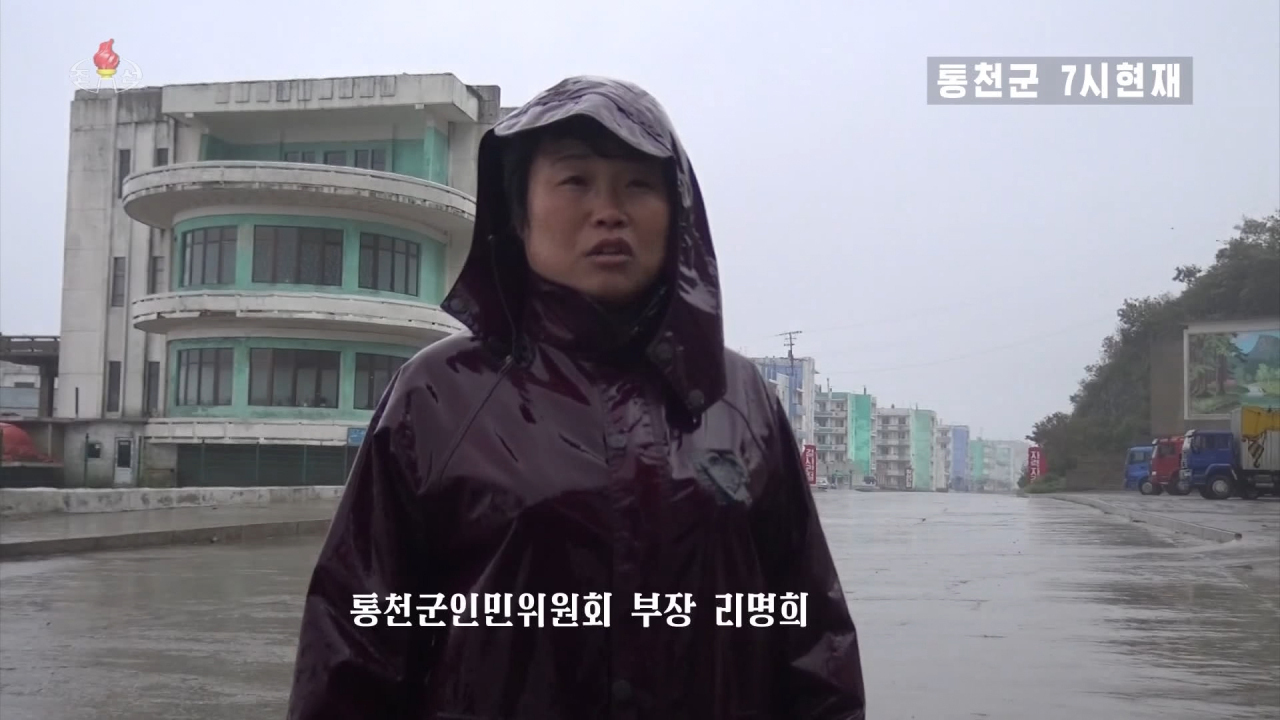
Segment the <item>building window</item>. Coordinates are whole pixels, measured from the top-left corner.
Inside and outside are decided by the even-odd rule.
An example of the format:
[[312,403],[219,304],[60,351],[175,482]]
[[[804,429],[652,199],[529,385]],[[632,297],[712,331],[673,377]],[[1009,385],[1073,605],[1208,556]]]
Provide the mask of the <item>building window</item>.
[[343,243],[343,231],[338,229],[272,226],[256,226],[254,232],[253,271],[252,280],[256,283],[272,283],[338,286],[342,285]]
[[339,395],[340,353],[335,351],[295,350],[255,348],[250,351],[250,405],[261,406],[337,408]]
[[288,151],[284,153],[284,161],[295,163],[315,163],[315,151]]
[[380,401],[391,379],[406,360],[402,357],[357,353],[355,361],[355,395],[354,408],[359,409],[375,409]]
[[153,294],[161,292],[164,286],[163,280],[164,260],[164,256],[151,256],[149,261],[148,274],[148,293]]
[[419,295],[419,247],[417,243],[372,233],[362,233],[359,266],[359,287],[414,296]]
[[153,166],[158,167],[166,166],[169,162],[169,149],[161,147],[155,149]]
[[155,416],[159,415],[160,404],[161,372],[160,361],[148,361],[145,368],[144,399],[144,409],[147,416]]
[[114,307],[119,307],[124,305],[126,294],[126,265],[124,257],[112,257],[112,270],[110,286],[110,304]]
[[372,149],[370,150],[356,150],[354,166],[360,168],[378,171],[385,171],[386,167],[386,153],[384,149]]
[[234,353],[232,348],[206,348],[180,351],[177,356],[178,372],[178,391],[175,404],[183,406],[226,406],[231,404]]
[[107,408],[107,412],[119,412],[121,399],[121,361],[108,361],[107,384],[107,396],[106,400]]
[[347,166],[347,152],[343,150],[344,151],[326,151],[323,156],[323,161],[325,165],[340,166]]
[[153,294],[163,291],[164,287],[163,274],[165,259],[165,253],[164,249],[165,235],[163,230],[153,228],[150,237],[150,255],[148,263],[147,284],[147,294]]
[[131,151],[127,149],[120,149],[118,153],[117,182],[117,196],[122,198],[123,190],[123,186],[125,179],[132,171],[132,162]]
[[190,231],[184,234],[184,248],[182,286],[192,286],[226,284],[234,283],[237,227],[232,226],[206,228]]

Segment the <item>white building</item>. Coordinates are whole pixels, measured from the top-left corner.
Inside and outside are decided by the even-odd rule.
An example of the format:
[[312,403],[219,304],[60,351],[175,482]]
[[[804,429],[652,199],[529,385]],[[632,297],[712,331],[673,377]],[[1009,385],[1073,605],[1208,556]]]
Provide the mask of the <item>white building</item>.
[[71,108],[62,329],[56,409],[66,424],[64,455],[68,485],[334,484],[343,482],[353,451],[392,372],[418,349],[461,328],[438,307],[466,257],[473,223],[477,143],[499,115],[499,88],[467,85],[448,74],[213,83],[146,88],[117,93],[77,92]]
[[952,460],[952,439],[949,425],[938,425],[934,436],[932,474],[933,490],[944,492],[949,490],[948,479],[950,475]]
[[942,460],[937,448],[938,415],[932,410],[905,408],[877,407],[875,451],[877,479],[880,486],[895,489],[932,490],[937,487],[936,467]]

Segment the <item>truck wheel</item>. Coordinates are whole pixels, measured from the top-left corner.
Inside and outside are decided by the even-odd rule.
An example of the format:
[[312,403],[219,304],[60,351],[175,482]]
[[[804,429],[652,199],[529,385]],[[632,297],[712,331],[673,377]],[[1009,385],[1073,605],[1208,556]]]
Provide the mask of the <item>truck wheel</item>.
[[1261,496],[1261,492],[1254,484],[1248,484],[1242,486],[1239,490],[1239,494],[1242,499],[1251,500],[1256,500]]
[[1224,500],[1230,498],[1234,489],[1232,480],[1230,476],[1225,474],[1215,474],[1208,479],[1207,492],[1207,498],[1215,500]]
[[1190,482],[1189,480],[1175,477],[1170,484],[1170,493],[1182,496],[1188,495],[1191,491]]
[[1203,498],[1208,499],[1213,499],[1208,487],[1199,487],[1199,493]]
[[1161,494],[1161,486],[1153,482],[1150,478],[1143,479],[1138,489],[1142,495],[1147,495],[1152,496]]

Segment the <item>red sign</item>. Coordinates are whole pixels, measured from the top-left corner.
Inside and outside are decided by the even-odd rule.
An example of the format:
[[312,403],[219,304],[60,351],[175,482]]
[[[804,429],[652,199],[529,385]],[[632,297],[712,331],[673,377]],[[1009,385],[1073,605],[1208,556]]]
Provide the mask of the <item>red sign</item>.
[[817,484],[817,467],[816,446],[812,445],[803,445],[803,454],[804,468],[807,479],[809,485],[813,486]]
[[1030,481],[1034,481],[1045,474],[1047,469],[1042,449],[1038,446],[1031,446],[1028,450],[1028,477]]

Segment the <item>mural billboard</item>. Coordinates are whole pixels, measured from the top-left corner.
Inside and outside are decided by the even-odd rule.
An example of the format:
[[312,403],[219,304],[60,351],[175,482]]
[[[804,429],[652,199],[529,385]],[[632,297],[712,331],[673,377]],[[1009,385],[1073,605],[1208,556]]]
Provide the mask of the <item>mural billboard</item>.
[[1240,323],[1206,323],[1189,325],[1184,332],[1184,413],[1186,419],[1217,419],[1229,417],[1233,410],[1242,406],[1280,408],[1280,319]]

